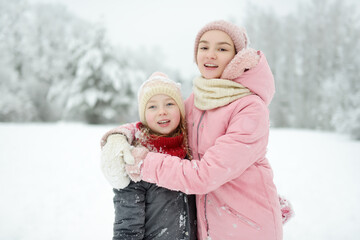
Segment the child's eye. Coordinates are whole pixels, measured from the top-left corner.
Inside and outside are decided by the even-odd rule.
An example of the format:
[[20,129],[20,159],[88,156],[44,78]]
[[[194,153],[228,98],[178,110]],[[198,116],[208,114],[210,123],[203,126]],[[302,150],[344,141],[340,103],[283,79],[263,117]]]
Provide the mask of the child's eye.
[[204,46],[199,48],[201,50],[207,50],[208,48]]
[[228,51],[228,50],[224,48],[220,48],[219,51]]
[[171,106],[176,105],[174,103],[170,102],[171,103],[167,103],[167,106]]
[[148,106],[148,109],[155,109],[157,107],[155,105],[152,105]]

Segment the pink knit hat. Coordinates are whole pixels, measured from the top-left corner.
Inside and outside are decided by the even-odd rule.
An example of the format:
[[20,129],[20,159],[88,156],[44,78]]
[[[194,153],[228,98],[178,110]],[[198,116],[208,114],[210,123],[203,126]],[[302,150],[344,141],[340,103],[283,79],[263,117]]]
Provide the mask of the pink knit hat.
[[246,30],[233,24],[223,20],[217,20],[219,21],[214,21],[207,24],[199,31],[196,37],[195,42],[194,50],[195,62],[196,62],[199,42],[203,34],[208,31],[213,30],[219,30],[224,32],[230,36],[235,46],[236,53],[240,52],[242,49],[246,48],[248,44],[248,40],[246,32]]

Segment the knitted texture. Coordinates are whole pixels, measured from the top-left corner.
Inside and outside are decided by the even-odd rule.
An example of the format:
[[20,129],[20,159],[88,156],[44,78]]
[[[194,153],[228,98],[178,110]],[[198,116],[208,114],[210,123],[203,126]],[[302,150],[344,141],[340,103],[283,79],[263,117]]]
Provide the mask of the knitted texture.
[[[183,144],[183,138],[184,138],[183,134],[182,134],[172,137],[167,137],[151,135],[149,136],[143,136],[139,139],[140,143],[151,151],[153,152],[157,152],[167,154],[174,156],[176,156],[182,159],[185,158],[186,154],[186,150],[184,145]],[[140,121],[136,126],[139,131],[140,131],[143,125]]]
[[166,74],[159,72],[154,72],[149,78],[149,79],[144,82],[141,86],[138,93],[138,101],[139,107],[138,107],[140,119],[141,123],[146,123],[145,116],[145,108],[148,101],[155,95],[162,94],[167,95],[173,98],[180,110],[181,116],[185,119],[185,109],[184,104],[181,93],[181,85],[168,78]]
[[195,63],[196,61],[199,42],[203,34],[211,30],[219,30],[224,32],[229,35],[233,42],[235,47],[236,53],[240,51],[248,46],[248,38],[246,32],[247,31],[243,28],[223,20],[217,20],[219,21],[214,21],[207,24],[199,31],[195,39],[194,51]]
[[197,108],[201,110],[208,110],[223,106],[228,104],[242,97],[252,94],[250,90],[239,83],[230,80],[222,79],[206,79],[202,77],[198,77],[193,80],[194,103]]
[[131,152],[134,158],[134,164],[132,165],[126,165],[125,168],[126,172],[132,181],[136,182],[134,183],[141,181],[141,170],[143,162],[143,160],[146,156],[149,151],[146,147],[142,146],[139,146],[134,148],[133,147],[132,152]]
[[130,182],[130,180],[127,175],[125,169],[125,156],[127,153],[127,156],[133,158],[130,152],[130,146],[126,139],[125,135],[117,134],[109,136],[107,140],[107,144],[102,147],[101,156],[101,169],[106,179],[114,189],[121,189],[126,187]]
[[136,123],[129,123],[122,125],[119,127],[113,129],[105,133],[102,138],[100,144],[102,149],[106,143],[109,136],[113,134],[121,134],[125,136],[129,144],[131,145],[135,139],[135,129]]

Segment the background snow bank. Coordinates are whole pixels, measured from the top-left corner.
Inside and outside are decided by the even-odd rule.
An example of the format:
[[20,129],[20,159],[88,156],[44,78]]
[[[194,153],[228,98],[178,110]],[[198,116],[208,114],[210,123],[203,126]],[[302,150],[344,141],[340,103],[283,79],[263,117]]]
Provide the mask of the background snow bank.
[[[112,191],[102,174],[99,167],[100,150],[99,141],[102,134],[113,126],[91,126],[80,124],[60,124],[0,124],[0,239],[19,240],[73,240],[86,239],[90,240],[111,239],[113,219]],[[308,240],[357,239],[360,234],[360,219],[359,215],[360,189],[357,185],[360,181],[360,141],[352,141],[345,136],[329,133],[288,129],[271,129],[268,155],[274,171],[275,179],[279,192],[290,200],[294,207],[296,216],[284,226],[284,240]]]

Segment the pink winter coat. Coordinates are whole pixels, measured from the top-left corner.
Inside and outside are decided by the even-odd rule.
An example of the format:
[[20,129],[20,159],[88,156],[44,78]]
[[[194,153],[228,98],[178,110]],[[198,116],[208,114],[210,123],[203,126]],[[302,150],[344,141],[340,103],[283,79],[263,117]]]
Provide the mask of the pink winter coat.
[[263,54],[259,52],[260,58],[259,63],[253,68],[234,80],[250,89],[254,94],[238,99],[225,106],[210,110],[204,111],[197,109],[194,105],[194,98],[192,94],[186,101],[186,116],[189,134],[189,143],[192,150],[194,161],[182,161],[178,158],[157,153],[149,153],[144,161],[143,170],[143,180],[154,183],[163,187],[184,192],[190,194],[197,194],[198,239],[202,240],[206,239],[217,240],[282,240],[282,224],[280,206],[276,188],[273,182],[273,172],[266,156],[269,132],[269,114],[268,107],[274,94],[274,81],[271,71]]

